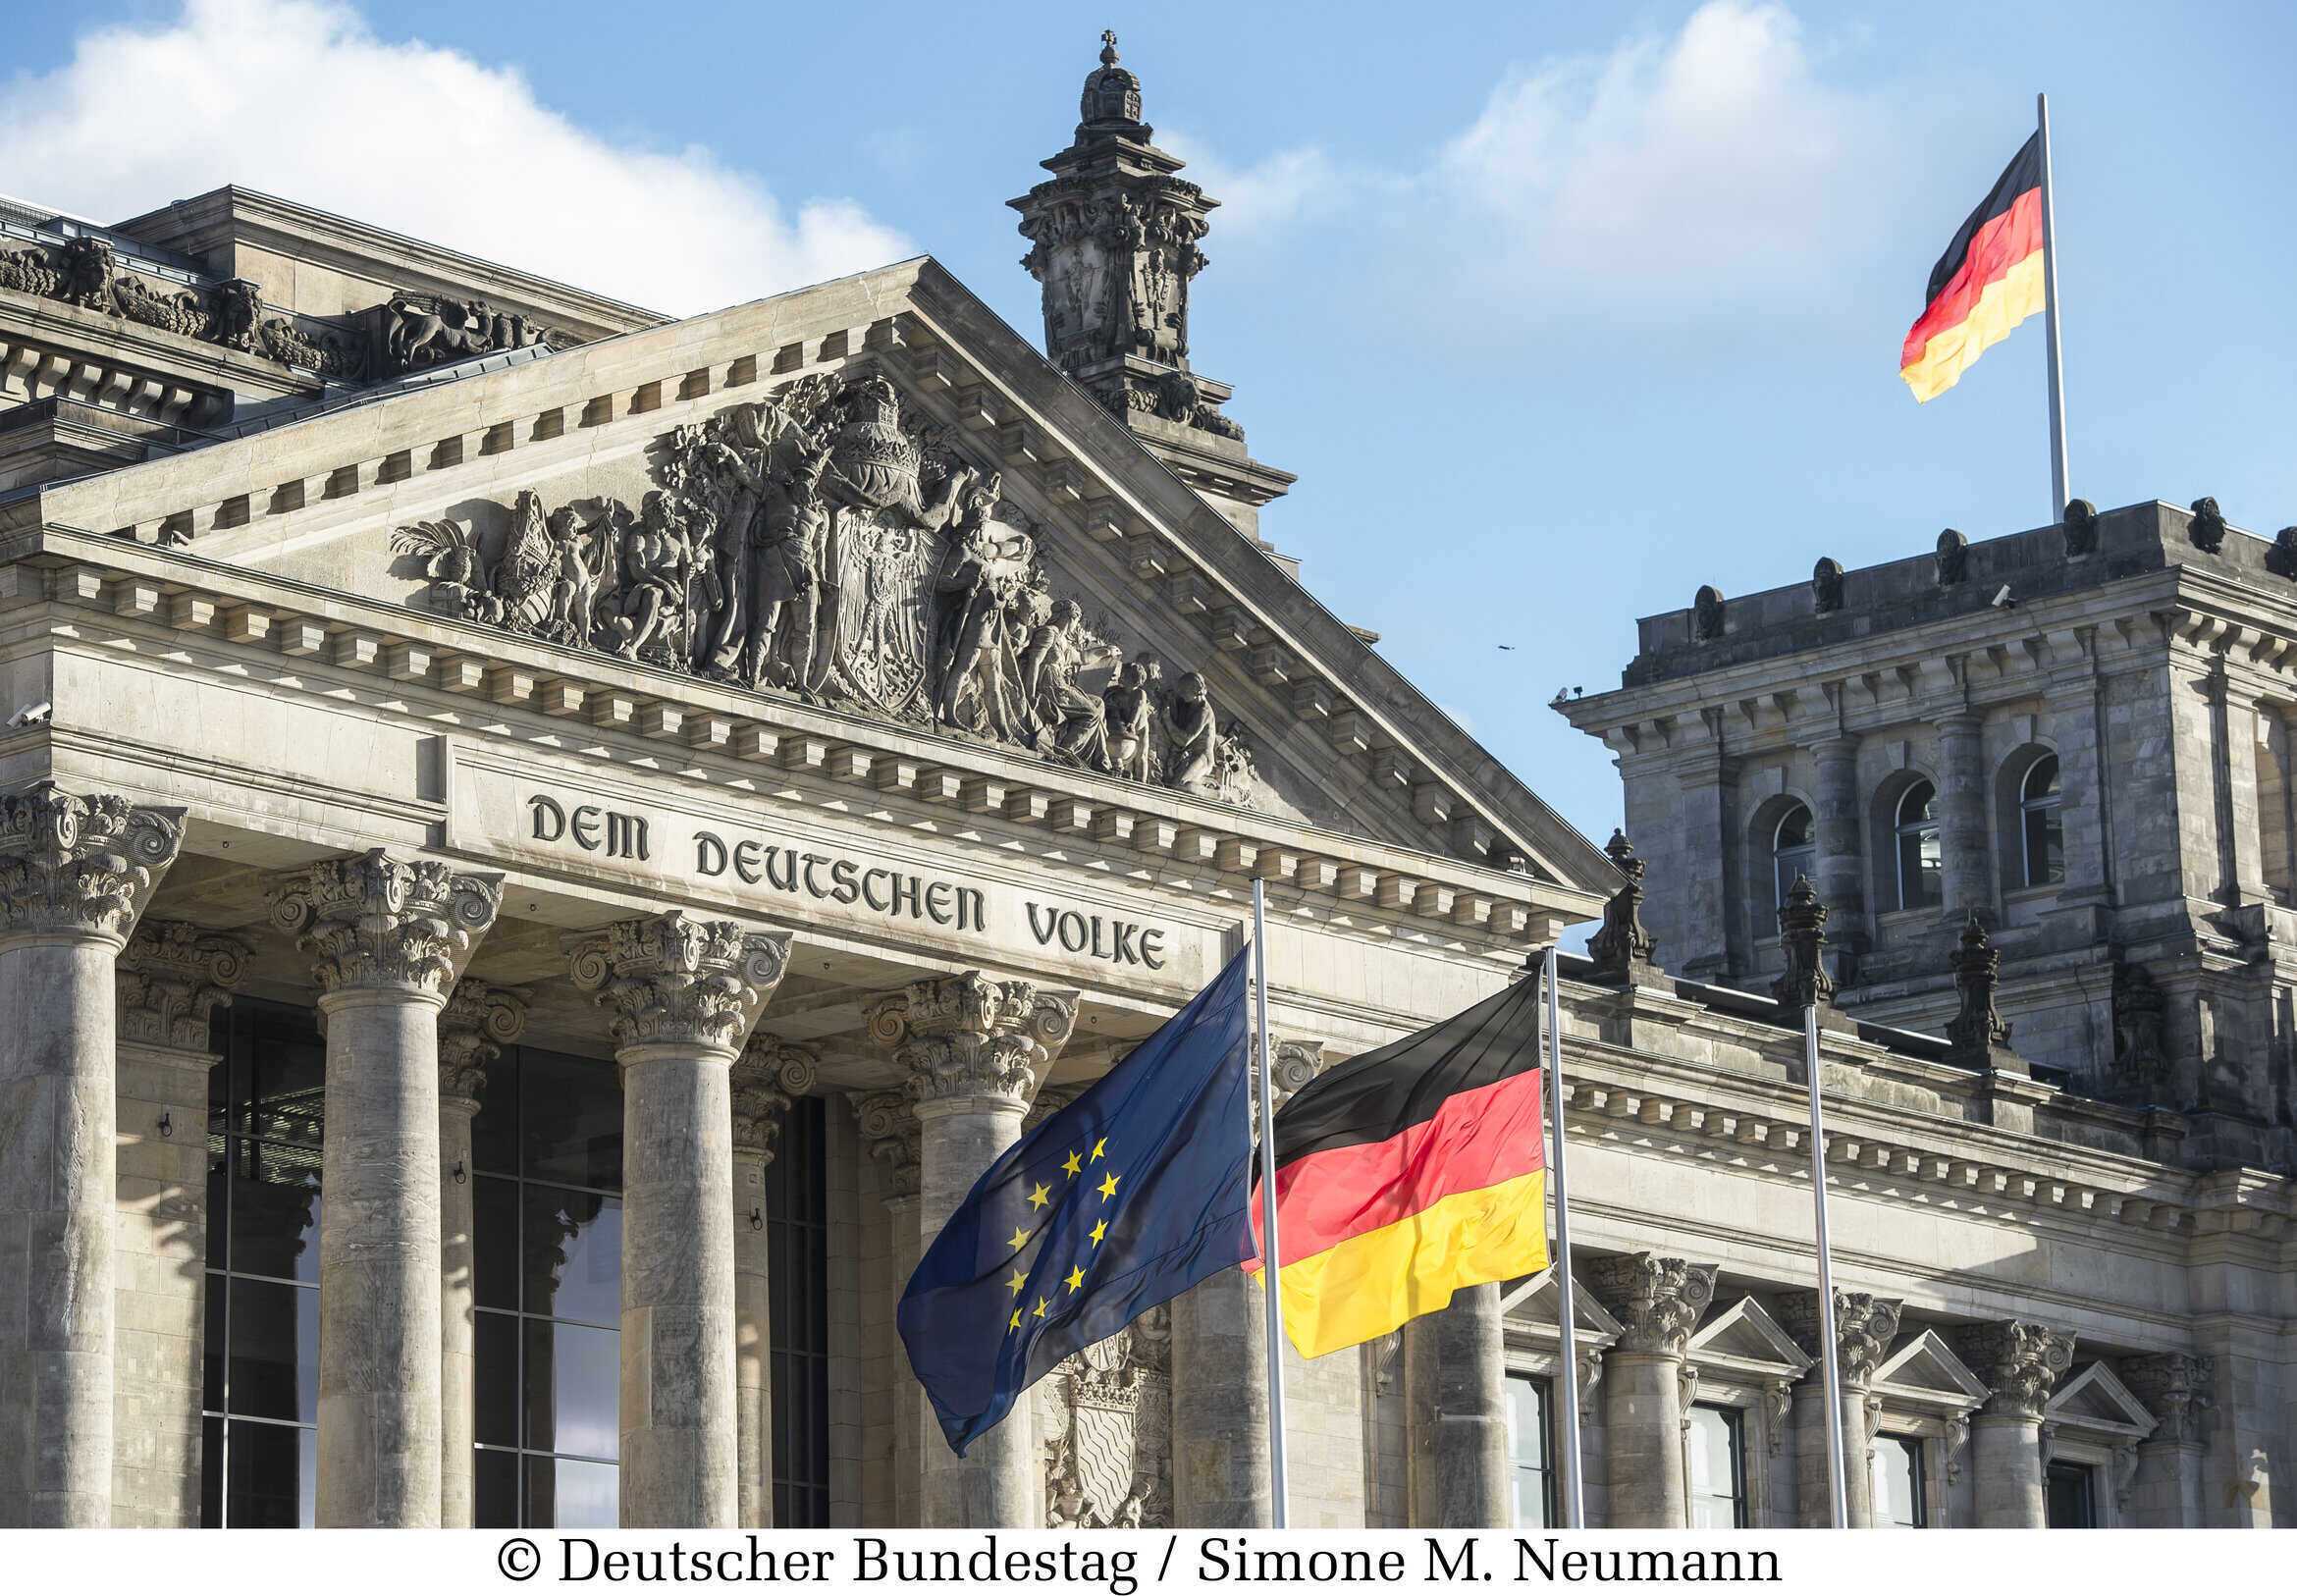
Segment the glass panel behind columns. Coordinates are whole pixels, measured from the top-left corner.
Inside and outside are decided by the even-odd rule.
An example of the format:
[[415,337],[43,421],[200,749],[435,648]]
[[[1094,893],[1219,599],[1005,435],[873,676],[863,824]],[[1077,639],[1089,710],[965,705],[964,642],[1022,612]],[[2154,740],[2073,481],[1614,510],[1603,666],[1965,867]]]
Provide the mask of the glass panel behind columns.
[[766,1174],[769,1228],[770,1351],[773,1405],[772,1458],[775,1527],[826,1527],[829,1523],[827,1132],[824,1100],[815,1096],[795,1099]]
[[1546,1378],[1524,1374],[1507,1375],[1508,1441],[1511,1455],[1516,1527],[1548,1527],[1556,1523],[1550,1420],[1551,1385]]

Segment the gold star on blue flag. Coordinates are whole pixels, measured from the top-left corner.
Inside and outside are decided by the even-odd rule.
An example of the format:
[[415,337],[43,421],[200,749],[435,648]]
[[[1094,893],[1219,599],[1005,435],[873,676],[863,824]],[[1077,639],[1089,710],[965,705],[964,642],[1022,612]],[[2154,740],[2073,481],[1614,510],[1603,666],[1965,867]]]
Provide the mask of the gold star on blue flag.
[[958,1454],[1004,1417],[1020,1395],[1068,1356],[1107,1337],[1202,1280],[1255,1255],[1249,1219],[1250,1135],[1246,1004],[1248,956],[1242,953],[1183,1010],[1070,1104],[1025,1135],[985,1173],[922,1256],[897,1305],[897,1327],[950,1445]]

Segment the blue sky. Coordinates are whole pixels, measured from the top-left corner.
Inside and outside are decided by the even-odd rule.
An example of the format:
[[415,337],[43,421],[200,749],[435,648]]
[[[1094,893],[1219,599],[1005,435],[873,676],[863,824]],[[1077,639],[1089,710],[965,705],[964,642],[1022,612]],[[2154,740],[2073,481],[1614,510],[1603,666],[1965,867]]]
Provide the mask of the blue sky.
[[1233,384],[1254,453],[1302,477],[1263,526],[1338,615],[1383,633],[1382,652],[1595,839],[1621,809],[1608,756],[1544,707],[1558,686],[1616,684],[1638,615],[1684,605],[1702,581],[1734,594],[1803,580],[1822,554],[1853,566],[1928,550],[1944,525],[1983,539],[2047,519],[2041,326],[2029,323],[1931,406],[1915,406],[1895,372],[1931,262],[2030,129],[2036,88],[2052,91],[2073,491],[2103,505],[2214,494],[2236,525],[2268,534],[2297,517],[2293,148],[2284,81],[2297,50],[2297,12],[2278,6],[1693,4],[1604,6],[910,5],[341,4],[318,0],[83,1],[12,17],[0,125],[0,190],[111,219],[234,180],[674,311],[696,311],[928,249],[1035,340],[1037,301],[1005,205],[1071,135],[1078,88],[1108,26],[1146,83],[1148,117],[1222,206],[1196,290],[1192,343],[1199,369]]

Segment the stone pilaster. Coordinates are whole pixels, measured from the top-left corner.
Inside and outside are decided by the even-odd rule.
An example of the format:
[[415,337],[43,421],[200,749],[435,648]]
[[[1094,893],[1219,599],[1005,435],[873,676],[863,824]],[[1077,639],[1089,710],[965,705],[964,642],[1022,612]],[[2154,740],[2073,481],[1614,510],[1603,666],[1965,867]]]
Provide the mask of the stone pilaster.
[[1991,910],[1995,896],[1989,837],[1987,787],[1983,757],[1981,717],[1966,712],[1940,717],[1935,723],[1940,740],[1941,759],[1937,789],[1943,860],[1942,882],[1945,910],[1966,916]]
[[[905,1091],[921,1127],[919,1236],[935,1236],[983,1172],[1017,1140],[1036,1086],[1074,1027],[1078,994],[972,972],[920,982],[880,1001],[870,1012],[869,1030],[906,1075]],[[1036,1527],[1044,1523],[1043,1477],[1029,1405],[1020,1403],[1006,1419],[974,1444],[971,1456],[958,1460],[937,1433],[924,1433],[923,1520],[930,1527]]]
[[475,1332],[475,1194],[472,1182],[472,1129],[489,1065],[522,1033],[531,992],[524,988],[501,986],[466,978],[456,982],[439,1020],[440,1134],[439,1180],[442,1248],[440,1265],[442,1342],[441,1472],[441,1527],[467,1528],[474,1526]]
[[891,1523],[908,1528],[922,1523],[921,1485],[927,1436],[941,1444],[894,1325],[894,1307],[920,1257],[919,1215],[923,1131],[903,1090],[895,1089],[853,1095],[852,1100],[860,1142],[880,1173],[889,1231],[885,1276],[876,1296],[877,1329],[890,1346],[887,1376],[881,1385],[890,1420],[883,1427],[888,1441],[873,1455],[870,1465],[885,1469],[887,1477],[880,1498],[891,1504]]
[[624,1527],[734,1527],[740,1513],[740,1476],[731,1066],[787,966],[789,933],[745,931],[733,922],[698,920],[676,910],[566,937],[571,977],[610,1010],[625,1106],[620,1415],[620,1521]]
[[116,1370],[112,1523],[121,1527],[196,1527],[199,1521],[203,1337],[208,1224],[206,1122],[209,1076],[217,1057],[210,1049],[210,1019],[241,984],[249,949],[239,938],[146,917],[115,964],[118,1017],[116,1301],[121,1309],[113,1335]]
[[1458,1291],[1445,1308],[1409,1320],[1404,1327],[1405,1390],[1410,1441],[1409,1491],[1413,1526],[1426,1528],[1506,1528],[1512,1523],[1512,1481],[1507,1447],[1506,1373],[1498,1284]]
[[182,843],[182,811],[139,808],[119,795],[73,796],[44,781],[0,801],[0,1126],[8,1127],[0,1162],[0,1274],[8,1303],[0,1313],[0,1526],[104,1527],[113,1523],[117,1156],[117,958]]
[[1979,1527],[2041,1527],[2045,1522],[2045,1467],[2040,1429],[2049,1393],[2070,1364],[2074,1336],[2026,1321],[2008,1320],[1961,1327],[1953,1338],[1958,1355],[1992,1393],[1972,1419],[1971,1453],[1974,1475],[1975,1523]]
[[[1835,1331],[1841,1386],[1839,1400],[1844,1449],[1845,1521],[1850,1528],[1872,1527],[1873,1377],[1897,1330],[1902,1302],[1840,1289],[1835,1294]],[[1778,1322],[1815,1361],[1795,1390],[1797,1518],[1804,1527],[1824,1527],[1831,1523],[1826,1436],[1822,1314],[1817,1291],[1788,1294],[1778,1301]]]
[[732,1067],[730,1077],[739,1469],[739,1521],[745,1528],[769,1528],[773,1525],[770,1250],[766,1181],[779,1135],[794,1098],[810,1092],[818,1078],[818,1055],[766,1033],[754,1033]]
[[1857,769],[1859,738],[1840,735],[1817,743],[1812,750],[1816,767],[1813,818],[1818,894],[1837,915],[1837,933],[1853,959],[1867,947],[1866,906],[1864,900],[1865,869],[1862,844],[1863,825]]
[[1596,1259],[1581,1270],[1587,1283],[1623,1326],[1623,1335],[1607,1355],[1603,1383],[1607,1438],[1609,1525],[1628,1528],[1678,1528],[1687,1524],[1687,1492],[1682,1435],[1684,1413],[1681,1379],[1688,1337],[1712,1300],[1717,1266],[1643,1252]]
[[271,920],[312,957],[327,1043],[324,1179],[329,1222],[321,1227],[316,1519],[322,1527],[436,1527],[441,1521],[442,1273],[439,1019],[461,969],[500,910],[501,877],[462,874],[442,861],[395,859],[379,849],[354,858],[328,860],[271,882]]
[[2156,1428],[2137,1447],[2131,1516],[2139,1527],[2201,1527],[2207,1523],[2204,1494],[2204,1470],[2210,1410],[2214,1405],[2215,1363],[2211,1358],[2181,1354],[2157,1354],[2121,1359],[2116,1368],[2126,1388],[2156,1416]]

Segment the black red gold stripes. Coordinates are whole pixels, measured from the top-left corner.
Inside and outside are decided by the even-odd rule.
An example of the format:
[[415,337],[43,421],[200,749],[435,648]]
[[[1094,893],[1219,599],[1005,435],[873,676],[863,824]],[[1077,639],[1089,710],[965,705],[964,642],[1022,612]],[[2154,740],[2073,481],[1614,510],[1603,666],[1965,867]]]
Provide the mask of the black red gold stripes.
[[1301,1090],[1274,1122],[1283,1315],[1290,1339],[1307,1357],[1358,1344],[1446,1304],[1456,1289],[1533,1273],[1547,1264],[1543,1107],[1535,983],[1523,982],[1444,1022],[1336,1068]]
[[2041,143],[2038,132],[2009,163],[1986,199],[1968,217],[1931,274],[1925,309],[1906,336],[1901,352],[1901,375],[1919,400],[1925,401],[1952,385],[1981,353],[2044,304]]

